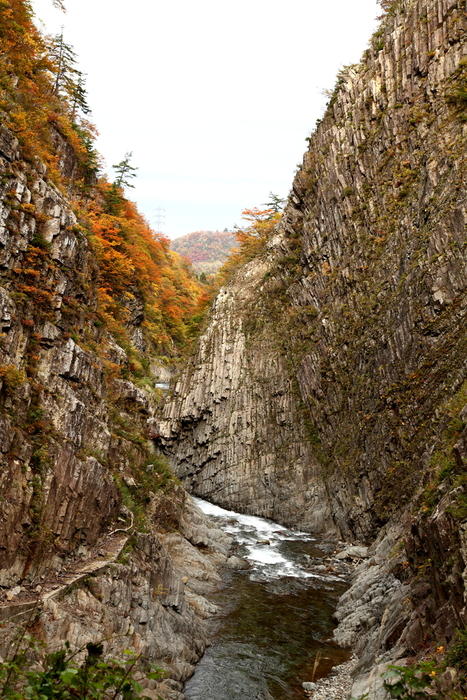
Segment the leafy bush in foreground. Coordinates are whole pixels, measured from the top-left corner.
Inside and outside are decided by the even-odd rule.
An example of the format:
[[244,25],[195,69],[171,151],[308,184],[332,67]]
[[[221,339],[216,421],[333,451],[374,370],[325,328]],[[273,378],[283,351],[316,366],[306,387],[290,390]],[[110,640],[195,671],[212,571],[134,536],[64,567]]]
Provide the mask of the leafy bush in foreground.
[[[136,678],[136,664],[141,658],[129,651],[125,651],[127,658],[124,662],[112,659],[103,660],[103,645],[90,643],[73,653],[67,641],[63,649],[46,655],[41,665],[34,668],[31,664],[32,654],[40,649],[38,642],[24,634],[20,634],[12,659],[0,662],[0,697],[18,700],[141,700],[142,687]],[[164,671],[151,665],[153,670],[144,677],[158,681],[165,675]],[[77,656],[86,650],[85,662],[79,666],[76,660]]]

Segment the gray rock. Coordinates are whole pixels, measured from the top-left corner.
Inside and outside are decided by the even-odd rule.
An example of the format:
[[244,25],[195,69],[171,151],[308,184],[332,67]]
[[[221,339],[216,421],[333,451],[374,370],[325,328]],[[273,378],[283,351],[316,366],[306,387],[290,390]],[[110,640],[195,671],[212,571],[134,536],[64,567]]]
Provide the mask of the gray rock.
[[303,681],[302,686],[305,691],[311,691],[315,690],[317,686],[316,683],[312,682],[304,682]]
[[0,128],[0,153],[9,160],[12,161],[19,159],[19,143],[18,141],[11,131],[8,130],[5,126],[1,125]]
[[250,568],[250,564],[245,560],[235,556],[230,556],[225,563],[225,566],[231,569],[238,570],[245,570]]
[[316,532],[337,534],[328,505],[325,486],[320,477],[321,472],[308,439],[307,428],[289,377],[287,367],[272,335],[264,337],[252,346],[247,340],[244,327],[237,320],[243,313],[247,313],[265,275],[270,272],[271,263],[262,259],[252,261],[240,271],[229,287],[222,289],[215,300],[211,315],[211,322],[200,340],[197,353],[192,357],[174,388],[174,398],[166,404],[163,418],[155,428],[159,448],[169,457],[174,470],[190,492],[231,509],[261,515]]
[[220,608],[212,603],[204,597],[193,592],[186,586],[185,592],[185,596],[188,602],[193,608],[198,616],[204,619],[209,617],[220,612]]
[[340,560],[348,558],[355,559],[363,559],[368,558],[368,548],[361,546],[350,546],[345,549],[341,552],[336,555],[336,559]]
[[[73,306],[95,310],[96,263],[65,194],[44,178],[45,166],[20,161],[19,143],[12,133],[0,126],[0,188],[10,196],[0,203],[0,264],[15,302],[1,295],[1,364],[23,370],[33,322],[20,316],[21,300],[14,277],[36,232],[49,241],[55,268],[46,282],[53,295],[46,309],[49,327],[35,329],[37,375],[1,401],[0,450],[4,455],[0,541],[0,582],[11,589],[31,585],[80,558],[99,550],[121,513],[120,494],[101,455],[112,460],[113,474],[124,474],[136,451],[133,443],[115,432],[106,402],[109,396],[121,418],[153,426],[158,442],[189,489],[228,507],[273,518],[308,531],[363,542],[377,535],[381,513],[375,498],[391,468],[410,463],[414,481],[426,471],[446,412],[444,403],[465,381],[465,349],[461,336],[467,281],[465,226],[467,215],[464,169],[465,128],[447,96],[458,78],[465,50],[465,12],[459,0],[404,1],[395,5],[361,66],[344,68],[323,123],[317,128],[295,178],[290,199],[264,253],[239,270],[215,299],[208,324],[159,421],[152,399],[130,382],[108,382],[101,359],[69,334],[85,329],[93,343],[108,345],[110,362],[125,364],[126,353],[90,322],[75,330],[66,319]],[[186,678],[206,645],[205,633],[183,584],[199,598],[219,582],[216,565],[231,546],[202,523],[183,521],[182,506],[174,505],[169,535],[158,537],[154,529],[138,538],[138,556],[111,564],[86,586],[68,591],[63,600],[48,599],[41,616],[42,636],[52,643],[68,638],[75,647],[102,637],[102,626],[119,641],[129,634],[137,648],[149,649],[154,659],[170,659],[176,679]],[[372,549],[375,557],[360,564],[336,611],[336,640],[359,650],[358,690],[380,698],[384,688],[370,689],[383,664],[404,656],[403,638],[416,649],[423,636],[423,591],[413,597],[415,583],[401,583],[393,573],[407,561],[398,560],[389,526]],[[14,423],[12,415],[25,419],[39,386],[46,388],[41,400],[42,422],[52,429],[39,491],[31,465],[34,446],[24,425]],[[459,582],[467,583],[467,572],[453,569],[458,594],[430,602],[435,634],[451,631],[465,601]],[[412,553],[423,551],[425,535],[444,566],[443,542],[457,541],[442,508],[437,507],[427,532],[420,528]],[[72,180],[78,166],[71,146],[51,127],[59,168]],[[45,532],[53,545],[36,548],[40,554],[29,560],[31,516],[40,507]],[[141,302],[129,303],[130,337],[143,349]],[[453,452],[459,470],[467,458],[467,435],[461,435]],[[336,460],[323,474],[321,455]],[[467,552],[467,531],[461,530],[462,549]],[[405,514],[395,513],[392,523],[400,523]],[[393,493],[392,506],[397,507],[399,493]],[[426,446],[412,439],[423,434]],[[342,556],[354,558],[348,546]],[[403,403],[396,401],[403,385]]]

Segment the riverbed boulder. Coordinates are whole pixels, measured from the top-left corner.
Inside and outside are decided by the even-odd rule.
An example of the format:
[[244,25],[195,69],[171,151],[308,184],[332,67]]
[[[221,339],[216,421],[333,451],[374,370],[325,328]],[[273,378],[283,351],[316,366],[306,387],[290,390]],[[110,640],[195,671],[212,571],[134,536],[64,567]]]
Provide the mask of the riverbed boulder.
[[335,556],[336,559],[341,560],[348,558],[353,559],[364,559],[368,558],[368,548],[361,546],[351,546],[346,548]]
[[316,683],[312,682],[303,682],[302,685],[303,689],[306,691],[310,692],[316,689],[317,686]]
[[249,569],[251,565],[246,560],[236,556],[232,554],[225,563],[225,566],[230,569],[237,570],[244,570]]

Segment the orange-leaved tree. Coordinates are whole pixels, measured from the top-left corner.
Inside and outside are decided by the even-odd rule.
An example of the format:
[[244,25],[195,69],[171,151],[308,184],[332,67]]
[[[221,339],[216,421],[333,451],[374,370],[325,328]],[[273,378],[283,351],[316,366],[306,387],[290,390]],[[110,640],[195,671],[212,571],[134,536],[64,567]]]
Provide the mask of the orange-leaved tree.
[[[77,108],[85,104],[83,84],[70,85],[67,95],[58,93],[54,86],[62,68],[53,49],[54,40],[47,41],[35,27],[30,3],[23,0],[0,0],[0,110],[2,114],[2,121],[17,137],[22,147],[23,156],[27,159],[39,158],[48,166],[48,175],[58,187],[64,187],[58,166],[58,159],[51,132],[52,125],[73,147],[79,164],[83,164],[85,171],[96,155],[91,153],[92,129],[87,121],[78,119]],[[97,169],[93,161],[92,174]]]
[[275,226],[281,217],[281,212],[276,212],[271,208],[263,209],[254,208],[242,210],[242,217],[246,223],[244,226],[235,226],[235,233],[238,245],[233,250],[219,272],[218,280],[220,284],[225,284],[232,275],[239,267],[252,259],[265,249],[266,243],[273,231]]
[[137,295],[143,302],[145,319],[143,326],[145,334],[155,350],[168,353],[171,339],[175,341],[182,351],[188,341],[190,318],[197,306],[201,288],[195,276],[185,261],[169,248],[170,242],[168,238],[151,230],[147,222],[137,209],[134,203],[124,198],[122,189],[118,189],[119,205],[109,212],[107,194],[115,194],[115,186],[102,179],[98,186],[102,196],[92,200],[81,211],[100,267],[100,311],[104,320],[112,325],[113,330],[124,334],[124,327],[132,301]]
[[[34,26],[32,9],[28,0],[0,0],[0,115],[2,124],[9,128],[19,140],[23,157],[36,167],[38,157],[48,168],[43,176],[69,195],[74,192],[73,206],[79,222],[88,236],[95,253],[99,269],[97,287],[99,320],[123,343],[128,345],[131,332],[128,323],[137,308],[144,318],[140,322],[150,351],[176,356],[186,348],[191,332],[190,317],[196,309],[201,288],[192,272],[169,247],[168,239],[153,232],[134,204],[124,197],[124,188],[135,169],[129,165],[130,154],[116,167],[119,177],[113,185],[103,178],[98,182],[99,157],[93,147],[94,129],[85,117],[88,108],[75,53],[64,41],[63,34],[46,40]],[[72,149],[78,166],[61,172],[57,152],[61,143],[60,136]],[[32,272],[37,273],[40,266],[29,264],[29,275],[24,270],[24,294],[37,296],[41,291],[39,281],[33,284]],[[44,258],[39,261],[43,266],[51,254],[38,226],[35,248]]]

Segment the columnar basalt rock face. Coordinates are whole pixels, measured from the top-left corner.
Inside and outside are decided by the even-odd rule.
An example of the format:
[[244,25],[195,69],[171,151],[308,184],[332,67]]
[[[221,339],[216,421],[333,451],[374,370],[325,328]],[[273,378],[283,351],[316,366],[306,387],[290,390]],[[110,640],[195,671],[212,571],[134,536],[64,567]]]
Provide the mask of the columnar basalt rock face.
[[320,435],[322,449],[332,475],[350,475],[367,512],[362,514],[349,497],[332,507],[339,525],[349,536],[370,536],[393,509],[408,500],[418,485],[426,454],[438,432],[439,412],[446,398],[457,392],[465,377],[465,258],[466,254],[465,131],[462,108],[455,98],[464,83],[464,66],[466,17],[462,2],[400,2],[373,39],[373,47],[361,65],[344,70],[327,114],[310,143],[310,149],[295,180],[290,205],[282,221],[286,248],[298,233],[301,241],[300,273],[288,290],[294,309],[313,305],[319,311],[309,346],[300,359],[296,376],[302,395]]
[[[16,596],[5,606],[0,607],[0,618],[4,626],[0,638],[0,653],[5,657],[17,628],[15,623],[29,621],[29,630],[46,642],[49,651],[61,650],[66,639],[73,649],[83,649],[88,642],[104,641],[104,653],[116,656],[129,649],[167,671],[167,679],[157,683],[143,679],[144,694],[153,699],[183,700],[183,681],[191,675],[208,642],[202,620],[219,610],[205,598],[221,582],[217,567],[227,561],[232,540],[208,520],[195,505],[188,501],[180,509],[177,534],[136,533],[129,540],[124,534],[112,558],[112,544],[108,538],[102,538],[94,552],[98,564],[89,575],[77,575],[85,560],[54,579],[51,571],[41,582],[42,593],[36,594],[39,607],[34,607],[34,588],[26,599]],[[153,496],[148,506],[149,520],[158,518],[158,500]],[[70,576],[76,578],[73,584],[63,582]]]
[[[220,294],[196,356],[181,377],[161,431],[163,449],[172,454],[176,470],[198,492],[210,495],[221,503],[250,508],[253,495],[263,501],[265,473],[277,474],[279,490],[284,493],[291,478],[293,490],[303,498],[310,482],[320,501],[326,498],[319,481],[325,482],[335,528],[347,537],[372,538],[394,509],[408,502],[419,483],[420,473],[436,434],[443,402],[460,388],[465,376],[465,259],[466,255],[465,132],[463,113],[456,96],[463,86],[466,18],[461,0],[411,2],[398,2],[374,38],[361,64],[343,69],[324,119],[312,136],[279,227],[265,254],[248,264]],[[330,511],[321,503],[315,520],[308,502],[295,507],[303,523],[328,520]],[[289,471],[282,471],[280,443],[295,447],[284,459]],[[282,504],[282,519],[295,522]],[[283,425],[289,438],[280,437]],[[269,505],[262,512],[273,513]]]
[[[13,586],[19,581],[30,580],[77,552],[93,546],[119,514],[121,498],[109,472],[91,453],[77,455],[79,448],[107,451],[109,445],[107,393],[102,364],[93,354],[82,349],[69,335],[70,317],[83,327],[86,307],[95,308],[93,281],[96,271],[88,244],[76,227],[76,218],[64,195],[44,178],[45,170],[39,162],[35,168],[22,161],[16,139],[3,127],[0,142],[0,166],[2,173],[0,217],[3,223],[0,256],[2,284],[0,357],[2,388],[1,395],[2,512],[0,578],[2,585]],[[29,278],[16,281],[25,268]],[[77,314],[68,305],[81,306]],[[43,257],[43,268],[37,262]]]
[[285,358],[281,356],[269,329],[253,338],[245,327],[249,306],[270,267],[268,260],[249,264],[229,288],[221,291],[215,302],[209,327],[200,340],[198,352],[174,388],[174,397],[165,410],[164,420],[159,423],[157,440],[166,453],[173,456],[172,466],[187,488],[202,496],[231,508],[257,514],[321,533],[335,532],[327,505],[326,490],[320,475],[320,470],[307,438],[307,427],[298,404]]
[[[160,428],[159,442],[190,489],[227,506],[255,512],[255,498],[261,512],[312,531],[339,532],[348,540],[375,541],[373,559],[358,571],[355,586],[339,607],[339,640],[357,645],[362,658],[353,695],[370,691],[370,698],[384,697],[376,668],[371,670],[377,657],[384,660],[418,655],[430,644],[450,644],[455,627],[465,625],[465,487],[466,449],[461,433],[466,421],[466,294],[467,226],[466,157],[467,22],[464,0],[400,0],[394,3],[359,65],[343,68],[325,116],[314,133],[297,175],[283,217],[265,252],[239,271],[219,296],[196,355],[182,374]],[[265,473],[278,494],[274,507],[265,487]]]
[[[450,644],[456,627],[466,624],[467,507],[466,268],[467,23],[464,0],[396,0],[359,66],[345,67],[298,172],[282,220],[263,253],[239,270],[214,303],[209,323],[160,418],[151,395],[130,382],[113,378],[112,369],[128,361],[124,350],[93,321],[99,270],[66,196],[47,180],[44,165],[23,161],[15,135],[0,126],[0,440],[2,492],[0,534],[1,621],[22,613],[35,596],[43,609],[41,633],[48,641],[60,635],[78,646],[106,633],[131,635],[131,647],[170,667],[173,685],[159,691],[179,700],[179,681],[190,673],[206,642],[199,620],[214,611],[204,596],[218,580],[215,566],[226,561],[228,542],[184,502],[182,489],[147,491],[148,533],[140,534],[92,580],[45,599],[46,586],[59,587],[60,573],[104,559],[113,530],[126,532],[132,518],[122,502],[153,467],[140,449],[146,425],[189,489],[224,506],[261,515],[319,534],[374,543],[339,607],[337,640],[355,645],[361,656],[353,696],[368,692],[373,700],[384,695],[375,664],[419,655],[431,644]],[[136,293],[127,304],[131,338],[143,352],[142,305]],[[68,178],[76,171],[72,152],[59,136],[54,135],[59,163]],[[96,342],[106,343],[106,357],[92,350]]]
[[[96,316],[98,271],[93,252],[66,196],[48,180],[44,165],[23,160],[16,138],[2,126],[0,136],[0,616],[3,626],[0,642],[3,657],[17,631],[16,623],[26,621],[51,650],[62,648],[66,640],[74,650],[106,638],[105,652],[114,655],[128,648],[167,669],[169,679],[155,688],[153,681],[145,681],[147,697],[181,700],[183,682],[192,672],[207,643],[202,620],[217,610],[203,596],[219,583],[218,566],[226,561],[230,542],[186,498],[186,494],[158,461],[148,434],[157,412],[157,395],[115,375],[129,366],[129,358]],[[145,348],[140,327],[145,315],[135,292],[128,315],[129,335],[142,352]],[[60,135],[53,135],[64,177],[72,178],[76,169],[73,151]],[[188,577],[177,559],[180,545],[193,561]],[[145,534],[139,532],[136,521],[144,499]],[[177,529],[177,543],[164,536],[164,531]],[[138,503],[135,492],[146,488]],[[155,362],[155,377],[163,371]],[[203,592],[197,585],[198,578],[203,580]]]

